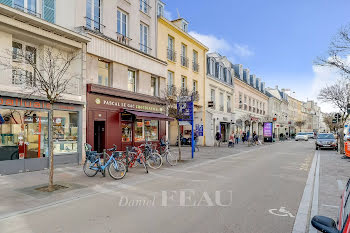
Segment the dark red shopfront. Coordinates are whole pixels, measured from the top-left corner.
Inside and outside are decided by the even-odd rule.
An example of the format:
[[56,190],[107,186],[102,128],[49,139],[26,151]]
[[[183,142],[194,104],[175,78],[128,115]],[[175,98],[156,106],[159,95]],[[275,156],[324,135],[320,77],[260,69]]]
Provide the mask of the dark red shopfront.
[[119,149],[124,150],[128,146],[136,146],[145,142],[145,140],[152,142],[158,142],[162,137],[166,135],[166,121],[171,119],[164,115],[165,106],[158,98],[137,93],[133,93],[123,90],[92,84],[88,84],[87,93],[87,143],[91,144],[94,150],[101,151],[106,148],[112,148],[114,143]]

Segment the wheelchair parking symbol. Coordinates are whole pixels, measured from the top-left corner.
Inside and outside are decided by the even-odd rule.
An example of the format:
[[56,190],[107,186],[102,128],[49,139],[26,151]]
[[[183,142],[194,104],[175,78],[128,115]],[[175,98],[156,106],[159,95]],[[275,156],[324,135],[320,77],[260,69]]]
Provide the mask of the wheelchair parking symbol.
[[280,209],[270,209],[269,212],[271,214],[282,217],[289,217],[293,218],[295,217],[292,213],[285,209],[285,207],[280,207]]

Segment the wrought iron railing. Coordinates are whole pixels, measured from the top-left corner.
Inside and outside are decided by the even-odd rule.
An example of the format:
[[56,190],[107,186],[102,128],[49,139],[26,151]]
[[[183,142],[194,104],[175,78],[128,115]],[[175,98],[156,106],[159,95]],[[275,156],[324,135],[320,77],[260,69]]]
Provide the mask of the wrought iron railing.
[[193,61],[193,71],[198,72],[199,72],[199,64],[197,62]]
[[167,56],[168,60],[175,62],[176,62],[176,53],[173,49],[169,49],[168,47],[167,52]]

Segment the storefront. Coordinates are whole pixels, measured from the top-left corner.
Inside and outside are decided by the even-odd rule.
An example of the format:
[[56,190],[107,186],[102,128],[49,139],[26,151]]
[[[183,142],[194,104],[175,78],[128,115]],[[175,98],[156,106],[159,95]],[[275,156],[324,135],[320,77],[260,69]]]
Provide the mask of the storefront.
[[81,154],[82,143],[81,145],[82,132],[80,123],[82,114],[82,105],[68,104],[58,103],[54,105],[53,122],[48,122],[50,103],[40,100],[33,100],[17,98],[0,96],[0,174],[10,174],[29,171],[41,170],[48,167],[49,146],[48,137],[50,127],[52,123],[54,127],[53,135],[54,145],[55,164],[72,163],[78,163],[81,158]]
[[125,150],[127,146],[136,146],[148,141],[153,143],[158,141],[166,135],[166,121],[173,120],[164,114],[166,108],[159,98],[154,97],[138,93],[133,93],[126,91],[92,84],[88,84],[87,103],[87,143],[91,144],[93,149],[100,152],[104,149],[113,147],[113,144],[117,145],[118,149]]

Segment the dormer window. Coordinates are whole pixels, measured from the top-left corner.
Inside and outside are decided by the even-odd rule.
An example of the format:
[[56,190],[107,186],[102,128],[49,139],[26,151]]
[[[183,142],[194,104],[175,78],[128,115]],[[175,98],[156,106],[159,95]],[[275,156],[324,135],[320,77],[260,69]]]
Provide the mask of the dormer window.
[[157,16],[159,17],[163,17],[164,15],[164,4],[162,2],[158,1],[157,6]]
[[188,23],[187,22],[183,20],[182,23],[182,29],[184,32],[188,32]]

